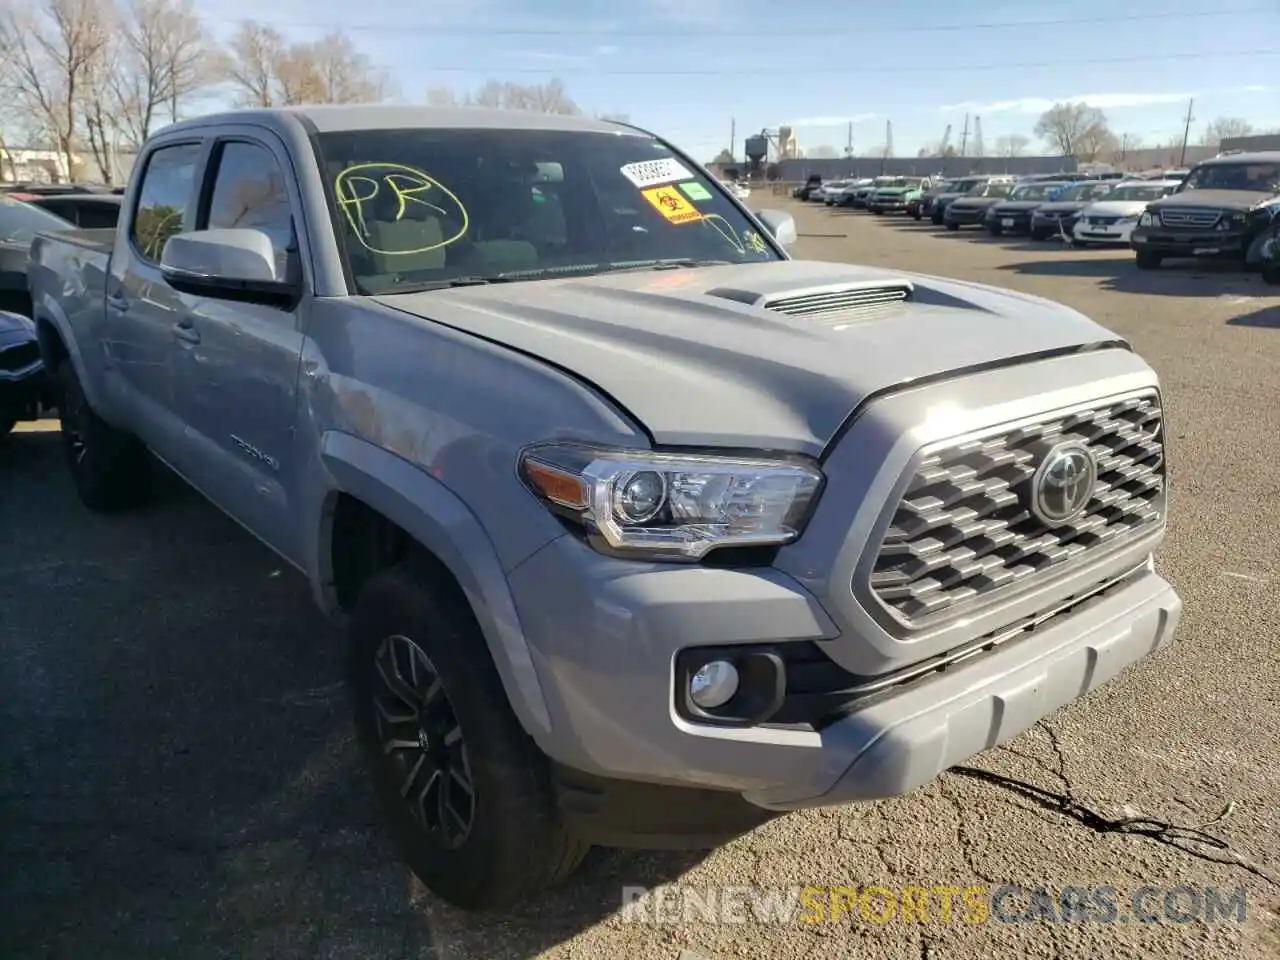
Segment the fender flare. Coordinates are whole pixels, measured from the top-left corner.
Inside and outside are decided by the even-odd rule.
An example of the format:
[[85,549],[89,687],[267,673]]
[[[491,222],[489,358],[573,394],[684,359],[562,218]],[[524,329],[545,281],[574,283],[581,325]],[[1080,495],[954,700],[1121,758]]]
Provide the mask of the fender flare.
[[333,608],[327,593],[332,574],[326,535],[333,501],[339,492],[353,496],[394,523],[443,563],[459,583],[473,610],[511,704],[524,729],[542,746],[552,731],[551,717],[501,561],[487,533],[468,506],[441,482],[411,462],[349,434],[329,430],[322,438],[319,456],[332,481],[328,488],[315,491],[314,509],[306,515],[317,518],[308,527],[316,541],[307,545],[307,555],[317,558],[316,569],[312,571],[313,584],[327,609]]

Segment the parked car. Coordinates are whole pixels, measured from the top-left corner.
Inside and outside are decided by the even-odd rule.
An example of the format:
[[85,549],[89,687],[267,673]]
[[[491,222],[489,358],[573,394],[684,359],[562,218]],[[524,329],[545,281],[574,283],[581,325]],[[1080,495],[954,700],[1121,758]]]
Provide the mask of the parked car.
[[748,186],[738,181],[719,181],[721,187],[737,199],[743,201],[749,198],[750,194],[750,190]]
[[91,510],[118,509],[147,495],[148,447],[309,579],[315,600],[347,629],[346,666],[358,740],[384,821],[413,872],[437,895],[465,909],[519,904],[571,873],[592,843],[707,847],[790,810],[899,795],[1025,730],[1045,714],[1103,684],[1172,639],[1182,602],[1153,566],[1167,517],[1159,378],[1127,342],[1072,309],[1033,296],[940,277],[789,258],[796,222],[778,211],[747,214],[700,166],[653,134],[585,118],[391,105],[244,110],[164,126],[141,147],[116,237],[47,233],[31,243],[31,285],[42,351],[66,391],[62,426],[73,487]]
[[921,199],[920,212],[922,216],[928,216],[935,225],[942,225],[945,209],[953,201],[968,194],[978,186],[991,182],[1015,182],[1013,177],[970,176],[944,181],[933,190],[925,193]]
[[1280,284],[1280,202],[1268,204],[1269,225],[1263,233],[1264,239],[1260,249],[1261,257],[1261,275],[1264,282],[1273,285]]
[[67,183],[63,184],[24,182],[0,184],[0,193],[11,193],[16,192],[30,195],[43,196],[74,194],[111,194],[112,188],[108,185],[93,183]]
[[83,229],[113,229],[117,224],[120,214],[122,197],[111,194],[81,193],[60,195],[33,196],[27,201],[32,205],[46,210]]
[[881,215],[889,213],[904,213],[909,199],[913,198],[918,199],[927,183],[927,178],[901,177],[876,188],[867,200],[867,208],[874,214]]
[[15,200],[12,194],[0,194],[0,311],[16,313],[25,316],[30,316],[31,304],[28,288],[27,268],[29,247],[34,236],[41,231],[74,229],[74,224],[61,217],[21,200]]
[[1180,257],[1234,259],[1245,265],[1260,264],[1263,235],[1270,221],[1266,206],[1280,197],[1280,151],[1235,154],[1198,163],[1174,192],[1150,204],[1130,236],[1139,269],[1157,269],[1165,258]]
[[1133,232],[1141,215],[1151,203],[1173,192],[1180,184],[1175,180],[1136,180],[1120,182],[1104,199],[1083,208],[1071,234],[1073,246],[1083,247],[1095,244],[1103,245],[1116,244],[1128,246]]
[[822,178],[817,175],[810,175],[804,183],[794,189],[792,194],[793,198],[803,201],[808,201],[811,194],[821,188],[822,184]]
[[815,199],[821,200],[826,206],[831,206],[846,186],[854,181],[847,179],[838,179],[824,182]]
[[861,198],[861,202],[865,205],[865,197],[874,187],[875,180],[871,178],[862,178],[848,182],[835,196],[832,206],[839,207],[851,207],[855,205],[855,198]]
[[1044,203],[1056,200],[1073,183],[1064,181],[1030,181],[1017,184],[1006,199],[989,206],[984,214],[983,227],[992,237],[1004,234],[1030,234],[1033,212]]
[[890,177],[878,177],[863,182],[845,196],[843,205],[859,209],[866,209],[872,194],[878,189],[894,179]]
[[975,187],[963,196],[951,200],[945,207],[943,215],[943,223],[949,231],[959,230],[962,226],[981,225],[988,209],[1008,197],[1015,187],[1014,181],[990,180]]
[[1080,212],[1091,203],[1109,195],[1119,184],[1106,180],[1096,181],[1085,181],[1073,184],[1061,192],[1055,200],[1041,204],[1033,210],[1030,225],[1030,235],[1033,240],[1042,240],[1054,235],[1069,239]]
[[34,324],[29,318],[16,313],[0,311],[0,441],[11,432],[17,422],[37,418],[42,412],[43,406],[54,406],[48,381],[45,374]]

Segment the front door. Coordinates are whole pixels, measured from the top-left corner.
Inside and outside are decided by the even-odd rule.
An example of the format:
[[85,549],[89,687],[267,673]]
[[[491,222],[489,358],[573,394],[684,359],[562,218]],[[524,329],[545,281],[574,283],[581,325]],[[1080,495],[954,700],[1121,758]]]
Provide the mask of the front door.
[[[295,483],[298,467],[293,457],[297,383],[303,336],[294,310],[234,301],[183,295],[186,306],[177,364],[182,383],[177,393],[177,406],[195,462],[188,477],[212,500],[287,558],[297,559]],[[251,228],[265,232],[273,240],[278,277],[302,268],[294,226],[297,201],[285,176],[284,147],[264,132],[253,128],[215,142],[209,157],[204,194],[208,199],[197,214],[196,229]]]

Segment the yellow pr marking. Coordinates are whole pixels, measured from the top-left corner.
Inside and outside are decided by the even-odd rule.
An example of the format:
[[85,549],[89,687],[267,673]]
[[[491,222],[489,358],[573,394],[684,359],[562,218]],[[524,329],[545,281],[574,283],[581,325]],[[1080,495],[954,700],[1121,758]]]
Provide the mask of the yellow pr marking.
[[[469,215],[465,207],[452,191],[423,171],[402,164],[387,162],[368,162],[348,167],[338,173],[334,183],[336,200],[357,240],[370,252],[383,255],[407,255],[427,253],[447,246],[462,238],[469,228]],[[425,206],[441,217],[449,217],[452,212],[460,221],[460,226],[454,234],[437,243],[418,248],[385,250],[374,247],[368,240],[369,230],[365,211],[368,204],[381,194],[384,188],[391,191],[396,201],[396,212],[393,222],[398,222],[404,217],[410,203]],[[438,203],[434,203],[422,196],[431,192]]]

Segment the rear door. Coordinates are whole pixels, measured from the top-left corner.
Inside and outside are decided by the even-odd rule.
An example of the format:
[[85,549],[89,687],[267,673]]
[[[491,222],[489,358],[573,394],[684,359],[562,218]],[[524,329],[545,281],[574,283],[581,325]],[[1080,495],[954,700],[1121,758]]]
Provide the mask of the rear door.
[[[293,499],[297,466],[292,452],[298,374],[303,336],[294,310],[228,300],[187,297],[176,364],[182,383],[176,399],[191,459],[189,478],[208,497],[286,557],[296,557]],[[285,147],[272,134],[254,127],[229,128],[212,143],[194,229],[253,228],[265,232],[273,242],[278,277],[304,268],[296,228],[300,206]]]

